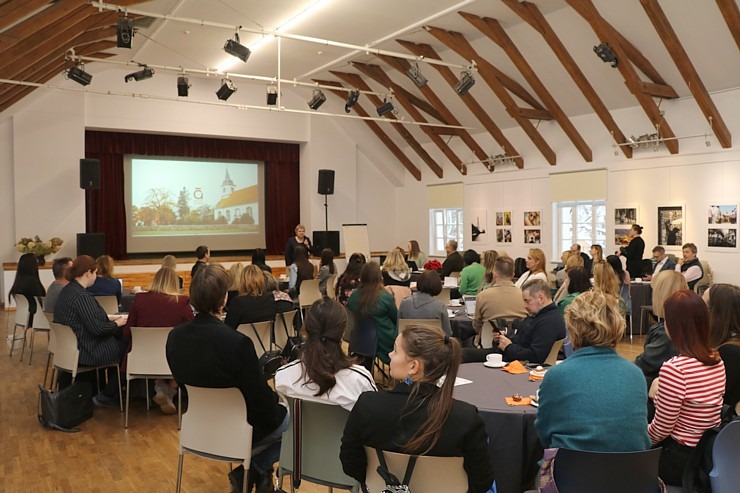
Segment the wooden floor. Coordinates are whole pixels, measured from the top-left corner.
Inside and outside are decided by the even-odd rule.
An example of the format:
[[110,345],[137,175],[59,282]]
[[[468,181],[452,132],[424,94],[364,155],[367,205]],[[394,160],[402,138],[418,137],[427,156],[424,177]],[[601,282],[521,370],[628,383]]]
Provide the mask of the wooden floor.
[[[36,340],[32,366],[28,366],[28,350],[22,364],[17,353],[10,358],[5,344],[0,352],[0,373],[2,380],[0,387],[0,492],[171,492],[175,490],[178,455],[177,416],[164,416],[157,408],[147,413],[143,399],[132,400],[128,430],[123,429],[123,414],[116,409],[96,407],[94,418],[82,424],[82,432],[71,434],[43,429],[37,421],[37,384],[42,383],[47,354],[45,334],[39,333]],[[228,492],[227,465],[191,456],[186,456],[183,477],[183,492]],[[631,360],[642,351],[643,337],[636,337],[631,345],[628,339],[617,348],[620,354]],[[0,311],[0,326],[12,331],[13,313]],[[301,492],[311,493],[324,492],[326,488],[302,482]]]

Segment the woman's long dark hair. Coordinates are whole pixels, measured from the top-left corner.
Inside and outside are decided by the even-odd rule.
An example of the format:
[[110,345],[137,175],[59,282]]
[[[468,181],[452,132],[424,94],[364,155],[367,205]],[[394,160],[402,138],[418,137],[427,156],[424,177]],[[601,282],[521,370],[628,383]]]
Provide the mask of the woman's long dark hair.
[[668,297],[664,303],[665,324],[667,333],[679,355],[689,356],[709,366],[717,364],[721,360],[717,351],[709,346],[709,312],[707,306],[699,295],[690,290],[680,290]]
[[298,246],[294,249],[293,260],[298,269],[298,279],[312,279],[314,272],[314,266],[308,259],[308,252],[306,248],[302,246]]
[[[426,403],[427,416],[424,422],[401,449],[405,453],[425,455],[434,447],[440,437],[442,429],[449,416],[452,407],[454,386],[461,358],[461,349],[459,341],[446,335],[438,329],[422,325],[410,325],[401,334],[401,342],[408,358],[420,360],[423,364],[424,378],[423,382],[414,382],[407,402],[406,413],[412,412]],[[436,384],[443,375],[445,379],[440,389],[419,397],[419,383]]]
[[301,360],[303,364],[303,371],[302,378],[315,383],[319,388],[315,396],[323,395],[331,389],[336,383],[336,373],[351,366],[351,362],[343,351],[341,345],[344,332],[347,325],[347,314],[345,308],[337,301],[328,298],[324,298],[314,302],[307,313],[302,330],[305,335],[305,341],[301,348]]
[[337,286],[341,286],[344,283],[348,283],[359,279],[362,268],[365,265],[366,261],[364,254],[360,253],[353,253],[349,258],[346,269],[339,277],[337,281]]
[[23,291],[43,293],[45,291],[39,277],[37,256],[31,253],[26,253],[21,256],[17,264],[16,275],[13,284],[9,291],[8,298],[9,304],[12,296],[14,300],[16,294],[25,294]]
[[321,253],[321,258],[320,267],[328,266],[330,274],[335,274],[335,265],[333,261],[334,257],[334,253],[332,249],[328,248],[324,248]]
[[738,335],[740,335],[740,288],[730,284],[719,283],[711,286],[709,294],[710,330],[709,343],[710,347],[717,347],[730,341],[738,343]]
[[607,263],[611,266],[617,278],[620,289],[624,283],[625,273],[623,269],[621,259],[614,255],[609,255],[606,259]]
[[360,276],[360,283],[359,288],[360,292],[359,301],[359,306],[361,314],[368,314],[375,305],[379,298],[384,288],[382,274],[378,263],[372,261],[365,264],[362,268]]

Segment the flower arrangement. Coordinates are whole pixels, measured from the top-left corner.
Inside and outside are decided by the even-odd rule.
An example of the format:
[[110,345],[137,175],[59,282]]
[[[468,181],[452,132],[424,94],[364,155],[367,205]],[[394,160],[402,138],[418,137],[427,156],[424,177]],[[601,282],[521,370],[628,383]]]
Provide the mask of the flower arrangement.
[[432,259],[428,261],[427,261],[423,268],[426,270],[434,270],[438,271],[442,269],[443,267],[441,263],[436,259]]
[[48,241],[42,241],[38,235],[33,238],[22,238],[16,243],[15,248],[19,253],[31,253],[39,256],[43,256],[59,252],[63,243],[63,240],[57,237],[53,237]]

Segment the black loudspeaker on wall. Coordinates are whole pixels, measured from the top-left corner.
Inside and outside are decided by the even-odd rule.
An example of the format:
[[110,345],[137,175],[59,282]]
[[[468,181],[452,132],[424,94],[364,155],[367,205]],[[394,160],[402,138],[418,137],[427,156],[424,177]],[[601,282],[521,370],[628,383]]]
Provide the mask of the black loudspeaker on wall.
[[313,236],[315,255],[320,255],[322,250],[326,248],[331,248],[335,256],[339,255],[339,231],[314,231]]
[[77,233],[77,256],[84,255],[88,255],[94,258],[97,258],[105,253],[105,233]]
[[96,159],[80,159],[80,188],[87,190],[96,190],[100,188],[100,161]]
[[318,193],[325,195],[330,195],[334,194],[334,183],[335,171],[327,169],[320,169],[318,177]]

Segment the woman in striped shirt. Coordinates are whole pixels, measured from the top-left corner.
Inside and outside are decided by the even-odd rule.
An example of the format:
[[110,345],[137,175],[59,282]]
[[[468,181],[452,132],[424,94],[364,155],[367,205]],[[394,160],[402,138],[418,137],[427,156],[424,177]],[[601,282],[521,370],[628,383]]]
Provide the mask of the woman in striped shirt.
[[650,392],[655,394],[655,417],[648,427],[648,433],[653,444],[663,448],[659,465],[659,476],[669,485],[681,486],[683,471],[692,451],[705,431],[719,425],[725,387],[725,370],[723,362],[715,349],[709,347],[709,311],[700,296],[689,290],[681,290],[670,296],[664,303],[665,329],[679,354],[664,363]]

